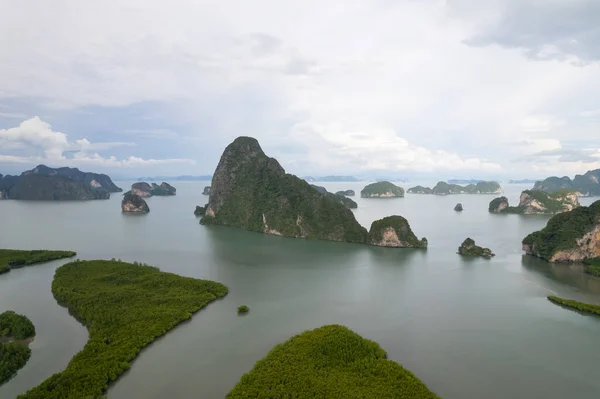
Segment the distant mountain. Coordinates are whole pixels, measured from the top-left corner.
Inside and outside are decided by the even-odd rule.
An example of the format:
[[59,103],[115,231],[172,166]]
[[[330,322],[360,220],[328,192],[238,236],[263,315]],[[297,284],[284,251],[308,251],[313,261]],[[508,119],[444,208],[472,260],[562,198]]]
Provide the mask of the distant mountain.
[[33,169],[24,172],[19,176],[0,176],[0,199],[35,200],[81,200],[108,199],[113,192],[123,191],[113,183],[109,176],[102,174],[83,172],[76,168],[51,168],[44,165],[40,165]]
[[166,180],[173,181],[212,181],[212,175],[202,175],[198,176],[186,175],[182,175],[180,176],[162,176],[144,177],[140,177],[130,180],[145,181],[168,181]]
[[544,191],[550,194],[562,189],[573,190],[585,196],[600,196],[600,169],[599,169],[589,171],[582,175],[576,175],[573,180],[566,176],[560,178],[555,176],[549,177],[542,181],[536,182],[533,189]]
[[332,175],[328,176],[323,176],[317,177],[307,176],[303,178],[305,181],[310,182],[357,182],[361,181],[361,180],[353,176],[341,176]]
[[530,184],[535,183],[541,179],[522,179],[520,180],[508,180],[508,183],[511,184]]

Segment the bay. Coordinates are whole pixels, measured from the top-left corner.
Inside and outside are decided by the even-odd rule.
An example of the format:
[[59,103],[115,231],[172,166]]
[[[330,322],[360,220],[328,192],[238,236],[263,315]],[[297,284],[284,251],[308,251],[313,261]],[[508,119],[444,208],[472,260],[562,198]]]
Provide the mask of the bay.
[[[596,372],[600,358],[600,319],[571,312],[550,303],[545,296],[552,294],[592,303],[600,303],[600,279],[583,274],[578,266],[552,265],[521,253],[521,238],[545,225],[549,216],[488,214],[487,207],[494,195],[408,195],[400,199],[356,199],[356,219],[368,229],[372,221],[395,213],[406,217],[418,237],[428,237],[428,250],[378,248],[359,245],[275,237],[230,228],[200,226],[193,212],[196,205],[204,205],[209,198],[201,194],[206,182],[176,182],[176,197],[154,197],[147,200],[152,212],[146,215],[125,215],[120,212],[120,194],[113,194],[110,200],[81,202],[46,202],[0,201],[0,248],[76,250],[80,259],[119,259],[145,262],[177,274],[220,281],[230,288],[229,296],[211,305],[143,351],[126,374],[108,390],[108,398],[222,398],[245,373],[275,345],[300,332],[327,324],[344,324],[365,337],[379,342],[391,359],[402,363],[443,398],[571,397],[600,398],[600,382]],[[13,398],[62,369],[87,340],[87,331],[53,300],[50,287],[55,268],[68,261],[62,260],[12,271],[0,276],[0,310],[9,309],[28,315],[38,330],[29,363],[10,381],[0,388],[0,398]],[[455,252],[466,236],[491,249],[498,255],[491,260],[462,258]],[[358,195],[365,183],[317,183],[331,190],[354,189]],[[513,204],[528,185],[504,185],[505,194]],[[241,303],[250,306],[250,314],[240,317],[235,311]],[[402,183],[404,189],[419,184],[433,186],[435,182]],[[457,202],[463,203],[464,212],[452,211]],[[581,202],[588,205],[595,199],[583,198]],[[124,189],[132,182],[117,182]]]

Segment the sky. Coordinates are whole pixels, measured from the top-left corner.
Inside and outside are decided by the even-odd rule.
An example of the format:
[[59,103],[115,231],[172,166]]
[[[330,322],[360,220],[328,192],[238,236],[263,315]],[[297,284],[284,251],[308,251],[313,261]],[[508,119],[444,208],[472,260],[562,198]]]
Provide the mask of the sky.
[[327,0],[256,0],[252,1],[154,0],[0,0],[0,173],[19,173],[41,163],[124,176],[212,174],[226,145],[239,136],[255,136],[268,156],[276,157],[288,172],[300,175],[332,175],[468,178],[539,178],[551,175],[572,176],[600,166],[600,0]]

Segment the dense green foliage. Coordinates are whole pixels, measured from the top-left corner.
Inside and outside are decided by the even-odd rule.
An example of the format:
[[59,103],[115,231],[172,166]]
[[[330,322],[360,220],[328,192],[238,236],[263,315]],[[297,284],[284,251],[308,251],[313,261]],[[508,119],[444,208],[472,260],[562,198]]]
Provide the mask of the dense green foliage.
[[433,192],[431,188],[418,185],[418,186],[413,187],[408,189],[408,193],[421,194],[432,194]]
[[368,232],[356,221],[352,212],[337,201],[318,192],[305,181],[285,172],[276,160],[266,156],[255,139],[247,137],[239,137],[226,148],[213,177],[210,199],[202,224],[214,224],[239,227],[247,230],[266,233],[280,234],[284,236],[364,243]]
[[469,256],[484,257],[488,258],[496,255],[488,248],[481,247],[476,245],[474,240],[470,238],[466,238],[460,246],[459,245],[458,252],[459,254],[465,256]]
[[27,363],[31,355],[31,351],[28,346],[18,343],[0,343],[0,385],[1,385],[12,377],[20,369]]
[[374,183],[365,186],[361,192],[361,197],[365,198],[374,197],[404,197],[404,188],[397,186],[390,182],[386,181],[382,181]]
[[508,201],[507,197],[503,196],[502,197],[498,197],[492,200],[489,205],[489,212],[497,213],[498,212],[504,212],[504,210],[500,210],[500,206],[505,203],[508,207]]
[[17,314],[13,311],[6,311],[0,315],[0,337],[9,337],[17,340],[21,340],[35,336],[35,328],[33,324],[26,316]]
[[596,201],[588,207],[582,206],[574,209],[568,212],[560,213],[552,217],[547,224],[542,230],[532,233],[523,239],[523,244],[530,246],[537,255],[542,258],[548,260],[558,251],[572,249],[577,247],[576,240],[581,238],[588,232],[598,223],[600,223],[600,201]]
[[411,398],[417,399],[438,398],[417,377],[397,363],[387,359],[387,354],[377,343],[363,338],[347,328],[339,325],[328,325],[295,336],[273,348],[264,359],[258,361],[250,372],[243,375],[240,381],[226,397],[230,399],[273,398],[292,398],[297,399],[320,398],[406,399]]
[[155,184],[157,183],[152,183],[151,195],[155,196],[171,196],[176,195],[176,188],[165,182],[163,182],[159,185]]
[[63,399],[72,398],[97,397],[105,392],[109,383],[115,380],[130,367],[132,361],[143,348],[182,322],[191,318],[193,314],[211,302],[227,294],[227,287],[215,282],[183,277],[174,274],[161,272],[156,267],[115,261],[78,261],[67,264],[57,269],[52,285],[52,291],[57,301],[67,307],[71,313],[89,329],[89,340],[81,352],[75,355],[63,372],[54,375],[19,398]]
[[324,187],[311,184],[310,186],[314,189],[321,194],[326,196],[350,209],[356,209],[358,206],[356,202],[342,194],[341,195],[337,193],[335,194],[328,192],[326,188]]
[[[367,239],[367,243],[371,245],[408,247],[421,248],[426,248],[428,244],[426,238],[419,240],[411,229],[407,220],[401,216],[395,215],[393,216],[389,216],[379,220],[374,221],[371,226]],[[391,237],[385,237],[386,232],[387,232],[391,229],[393,229],[401,245],[395,245],[390,240]]]
[[561,178],[553,176],[541,181],[536,182],[533,189],[536,190],[541,190],[550,193],[560,190],[565,189],[579,192],[585,195],[594,196],[600,195],[600,169],[587,171],[584,175],[576,175],[573,180],[565,176]]
[[238,313],[241,314],[248,313],[249,311],[249,307],[246,305],[242,305],[237,308]]
[[570,300],[554,296],[548,296],[548,299],[552,302],[559,305],[573,309],[583,312],[593,314],[600,316],[600,305],[588,304],[572,300]]
[[35,250],[22,250],[0,249],[0,273],[7,272],[12,268],[16,268],[39,263],[75,256],[77,254],[72,251]]
[[586,264],[586,272],[597,277],[600,277],[600,258],[591,258],[593,259],[588,259],[583,262]]

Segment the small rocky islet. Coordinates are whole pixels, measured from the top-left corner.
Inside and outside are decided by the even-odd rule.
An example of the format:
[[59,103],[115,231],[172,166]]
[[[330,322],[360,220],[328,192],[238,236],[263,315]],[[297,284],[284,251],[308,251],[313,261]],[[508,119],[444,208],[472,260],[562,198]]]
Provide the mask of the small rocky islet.
[[490,258],[496,255],[488,248],[477,246],[474,240],[470,238],[466,238],[463,242],[458,249],[458,254],[463,256],[478,257]]
[[149,206],[146,202],[140,195],[136,194],[131,191],[127,191],[123,196],[121,204],[121,208],[123,213],[135,213],[139,214],[146,213],[150,212]]

